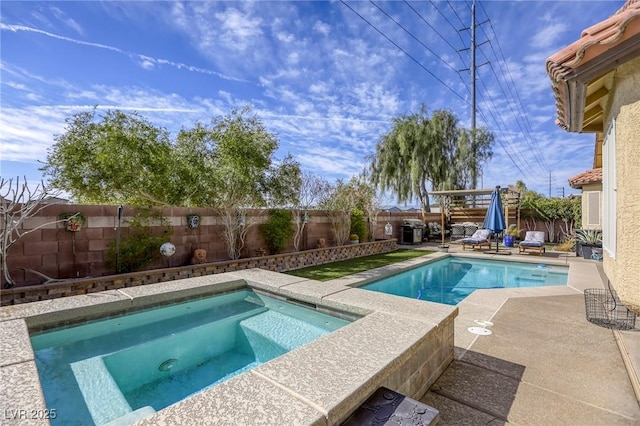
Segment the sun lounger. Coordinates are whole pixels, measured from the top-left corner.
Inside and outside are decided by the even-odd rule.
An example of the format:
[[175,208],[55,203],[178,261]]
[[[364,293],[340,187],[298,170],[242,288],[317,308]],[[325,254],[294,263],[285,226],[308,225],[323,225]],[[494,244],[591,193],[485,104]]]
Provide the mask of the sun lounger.
[[525,235],[525,239],[519,243],[519,253],[523,253],[528,250],[535,251],[541,256],[545,251],[544,242],[544,232],[540,231],[527,231]]
[[466,250],[466,246],[471,246],[472,249],[475,249],[476,247],[489,246],[490,248],[490,238],[491,232],[487,229],[480,229],[476,231],[471,237],[458,240],[458,242],[462,244],[464,250]]

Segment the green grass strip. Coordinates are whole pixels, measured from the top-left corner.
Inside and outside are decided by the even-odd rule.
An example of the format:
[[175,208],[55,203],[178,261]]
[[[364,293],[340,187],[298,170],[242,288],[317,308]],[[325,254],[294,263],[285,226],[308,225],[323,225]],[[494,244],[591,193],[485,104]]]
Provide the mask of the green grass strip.
[[320,281],[327,281],[356,273],[380,267],[432,253],[434,251],[422,250],[399,249],[392,252],[350,259],[286,272],[287,274]]

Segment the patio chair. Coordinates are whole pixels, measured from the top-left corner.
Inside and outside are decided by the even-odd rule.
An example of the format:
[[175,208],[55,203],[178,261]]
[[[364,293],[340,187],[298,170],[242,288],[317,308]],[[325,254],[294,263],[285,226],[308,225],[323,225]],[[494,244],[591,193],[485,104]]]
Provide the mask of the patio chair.
[[[431,240],[432,239],[436,241],[439,241],[442,237],[442,229],[441,225],[435,222],[429,222],[427,225],[428,234],[427,236],[427,240]],[[449,234],[449,230],[445,228],[445,237]]]
[[521,254],[529,250],[534,251],[541,255],[545,253],[544,240],[544,232],[540,231],[527,231],[525,235],[525,239],[519,243],[519,253]]
[[475,231],[471,237],[465,238],[457,241],[462,244],[464,250],[466,250],[466,246],[471,246],[472,250],[477,247],[488,246],[490,247],[490,238],[491,232],[487,229],[479,229]]

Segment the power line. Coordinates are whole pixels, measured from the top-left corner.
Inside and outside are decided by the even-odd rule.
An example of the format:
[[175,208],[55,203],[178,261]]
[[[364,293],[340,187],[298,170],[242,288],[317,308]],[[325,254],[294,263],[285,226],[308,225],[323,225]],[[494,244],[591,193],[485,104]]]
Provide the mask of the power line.
[[[529,132],[523,131],[523,133],[529,137],[526,140],[530,147],[533,149],[534,155],[537,155],[538,159],[546,171],[547,172],[551,171],[538,146],[531,140],[531,136],[533,130],[527,115],[524,110],[523,103],[518,91],[514,89],[515,83],[498,38],[494,28],[492,22],[482,4],[479,2],[481,8],[486,17],[501,55],[501,62],[504,63],[504,67],[507,71],[507,74],[511,83],[507,85],[512,99],[517,100],[516,105],[519,106],[526,127],[528,128]],[[491,42],[490,41],[490,46],[493,53],[497,60],[500,61]],[[499,82],[501,81],[496,77]]]
[[419,66],[450,91],[460,99],[464,102],[468,104],[468,101],[464,97],[459,94],[442,80],[429,70],[410,54],[391,39],[379,29],[355,10],[350,6],[343,0],[340,1],[344,5],[365,22],[391,43]]
[[448,18],[438,7],[433,0],[431,2],[432,5],[436,10],[443,18],[453,29],[457,34],[461,41],[464,43],[464,41],[461,36],[459,31],[451,22]]
[[459,53],[458,49],[453,46],[446,37],[442,36],[438,30],[432,25],[411,5],[408,1],[404,0],[404,2],[417,16],[435,32],[443,41],[451,47],[451,49]]
[[450,8],[454,13],[455,15],[463,26],[465,26],[466,25],[457,12],[453,7],[450,1],[447,1],[447,3]]
[[414,35],[409,31],[401,24],[380,7],[376,4],[375,4],[373,0],[369,0],[371,4],[372,4],[399,27],[426,49],[434,56],[455,72],[458,71],[448,63],[420,40]]

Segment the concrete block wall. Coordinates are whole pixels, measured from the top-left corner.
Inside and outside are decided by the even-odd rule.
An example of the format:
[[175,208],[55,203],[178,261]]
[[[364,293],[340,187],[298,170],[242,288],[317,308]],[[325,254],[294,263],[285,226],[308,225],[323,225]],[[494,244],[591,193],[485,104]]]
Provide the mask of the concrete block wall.
[[180,279],[255,268],[259,268],[277,272],[282,272],[352,258],[393,251],[397,248],[395,240],[382,240],[373,242],[309,250],[303,252],[287,253],[270,256],[256,257],[194,265],[159,269],[132,273],[80,279],[55,283],[16,287],[9,289],[4,289],[0,295],[0,302],[2,306],[98,292],[102,291],[169,281]]
[[[114,273],[114,269],[106,264],[109,244],[116,241],[117,215],[118,206],[55,204],[44,209],[39,215],[25,221],[21,233],[28,232],[9,250],[7,258],[9,270],[17,286],[36,285],[45,282],[43,278],[25,269],[33,270],[55,279],[62,279],[105,276]],[[159,258],[144,269],[154,269],[188,265],[195,249],[201,248],[207,250],[207,261],[214,262],[228,260],[227,250],[221,235],[223,227],[220,219],[212,209],[171,207],[162,209],[162,215],[171,222],[173,234],[166,239],[176,246],[176,254],[169,259]],[[335,246],[329,219],[323,211],[312,211],[301,249],[315,249],[319,239],[324,238],[329,246]],[[376,238],[384,238],[384,226],[390,216],[394,229],[393,238],[401,238],[401,220],[408,217],[419,217],[419,213],[402,213],[380,214]],[[254,257],[257,249],[267,248],[258,229],[258,225],[249,229],[242,258]],[[64,223],[49,223],[58,220],[61,214],[80,212],[86,217],[86,222],[79,232],[66,231]],[[124,207],[120,231],[123,238],[130,232],[127,220],[134,216],[135,210],[130,207]],[[197,214],[201,216],[200,226],[194,230],[187,227],[187,214]],[[257,222],[265,222],[267,215],[267,210],[255,210],[250,213],[257,217]],[[290,241],[284,252],[293,252],[293,241]],[[30,232],[39,225],[46,225],[41,228]],[[4,286],[4,276],[0,283]],[[158,227],[156,233],[162,232]]]

